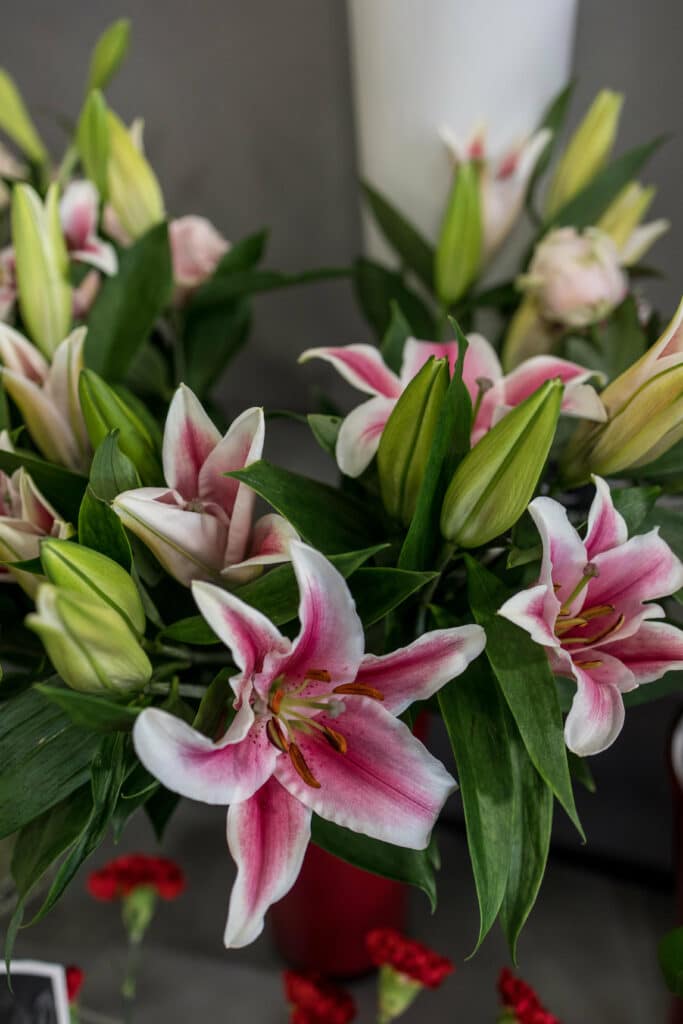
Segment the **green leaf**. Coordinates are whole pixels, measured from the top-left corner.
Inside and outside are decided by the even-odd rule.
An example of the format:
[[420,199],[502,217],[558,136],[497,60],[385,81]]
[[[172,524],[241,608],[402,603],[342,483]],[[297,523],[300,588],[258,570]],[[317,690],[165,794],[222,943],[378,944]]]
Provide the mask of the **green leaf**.
[[501,925],[515,963],[518,938],[535,902],[544,876],[550,844],[553,810],[553,797],[550,789],[535,769],[513,722],[509,720],[508,729],[515,794],[513,831],[510,852],[510,866],[505,895],[501,909]]
[[658,948],[658,957],[661,969],[670,992],[679,998],[683,998],[683,927],[679,927],[668,933],[660,942]]
[[390,568],[375,568],[369,567],[359,569],[349,578],[349,586],[356,604],[356,608],[364,626],[368,627],[383,618],[391,611],[436,578],[438,574],[434,572],[419,572]]
[[587,186],[565,204],[551,219],[546,227],[572,226],[579,229],[595,225],[607,208],[625,186],[638,177],[640,172],[650,158],[666,139],[662,135],[649,143],[634,148],[615,160],[596,175]]
[[139,476],[132,461],[120,449],[118,444],[119,430],[114,430],[104,438],[95,451],[90,473],[90,486],[96,497],[104,501],[112,501],[125,490],[139,488],[141,484]]
[[[238,588],[235,593],[242,600],[259,610],[278,626],[294,619],[297,615],[299,600],[299,592],[291,564],[273,567],[267,574]],[[220,642],[202,616],[193,616],[174,623],[162,632],[162,638],[176,642],[199,645],[208,645]],[[388,545],[381,544],[363,550],[330,556],[330,561],[346,579],[368,560]]]
[[325,554],[338,553],[363,548],[382,534],[382,529],[368,506],[359,500],[334,488],[275,466],[263,459],[229,475],[246,483],[291,523],[304,539]]
[[597,788],[593,775],[588,763],[588,759],[579,756],[570,751],[568,755],[569,766],[572,777],[582,784],[587,791],[591,793],[595,793]]
[[112,559],[129,572],[132,564],[132,555],[130,543],[120,519],[107,503],[95,495],[91,487],[88,487],[79,511],[78,528],[79,543],[94,550],[98,551]]
[[97,732],[125,731],[130,730],[141,708],[128,706],[99,695],[80,692],[47,684],[36,684],[35,689],[63,710],[75,725]]
[[29,452],[18,449],[13,452],[0,451],[0,469],[10,475],[22,465],[30,475],[36,485],[47,499],[64,518],[72,522],[77,523],[80,505],[87,486],[87,479],[62,467],[46,461]]
[[106,280],[89,316],[85,352],[86,365],[108,379],[123,379],[130,364],[149,335],[156,320],[170,300],[172,288],[172,267],[167,225],[160,222],[120,254],[118,273]]
[[403,265],[415,274],[429,291],[433,291],[434,259],[434,249],[391,203],[369,184],[365,183],[362,188],[376,222],[386,239],[399,256]]
[[422,299],[413,291],[406,286],[401,275],[369,260],[361,259],[355,262],[353,269],[353,282],[355,295],[363,313],[379,340],[383,338],[391,322],[393,303],[398,306],[409,325],[413,335],[422,338],[434,338],[436,333],[436,326],[434,316]]
[[0,838],[15,832],[79,788],[89,778],[89,766],[99,739],[90,732],[74,726],[69,717],[35,689],[31,688],[5,702],[0,717],[0,749],[2,753],[2,771],[0,775]]
[[228,301],[255,294],[280,290],[296,286],[316,283],[320,281],[345,279],[351,276],[351,271],[347,268],[322,268],[291,274],[264,269],[241,271],[229,274],[216,274],[196,292],[192,304],[194,309],[215,307]]
[[470,603],[477,622],[487,630],[486,654],[519,730],[532,762],[544,781],[549,785],[581,835],[585,839],[575,806],[564,739],[562,717],[556,688],[545,650],[534,642],[523,630],[496,614],[509,595],[497,578],[468,555],[466,559],[468,571],[468,590]]
[[440,537],[434,527],[439,518],[444,496],[451,478],[460,460],[469,449],[472,417],[472,406],[470,397],[462,377],[467,341],[456,322],[452,321],[458,342],[458,359],[442,407],[439,421],[426,466],[414,514],[399,557],[399,567],[409,569],[425,569],[434,565],[440,544]]
[[121,787],[127,770],[126,751],[127,738],[120,732],[101,740],[100,747],[92,763],[92,808],[89,818],[78,839],[62,864],[43,904],[30,923],[36,923],[44,917],[60,898],[80,867],[99,845],[103,839],[115,809]]
[[565,121],[569,106],[575,87],[575,81],[570,81],[551,101],[545,111],[538,126],[538,130],[550,129],[552,135],[538,158],[528,185],[526,202],[529,209],[533,208],[533,201],[538,184],[549,166]]
[[465,816],[468,844],[480,910],[480,929],[475,952],[495,921],[505,896],[513,845],[514,790],[504,707],[497,685],[485,660],[481,658],[469,666],[466,673],[443,688],[437,696],[454,754]]
[[641,531],[643,525],[653,512],[657,500],[662,490],[656,486],[646,486],[620,489],[616,488],[611,491],[614,506],[624,519],[630,536]]
[[226,734],[229,723],[229,713],[234,714],[234,695],[229,680],[234,673],[230,666],[220,670],[207,689],[202,699],[193,723],[193,728],[213,740],[216,735],[217,731],[221,727],[221,735]]
[[307,419],[308,423],[315,438],[324,451],[334,457],[335,455],[337,439],[341,425],[343,421],[342,417],[338,416],[319,414],[308,414]]
[[6,933],[4,952],[8,970],[17,933],[22,924],[26,902],[41,879],[56,860],[75,842],[90,814],[92,802],[89,786],[83,786],[69,796],[33,820],[20,831],[13,851],[11,871],[17,890],[18,900]]
[[683,441],[680,441],[658,458],[649,464],[635,468],[629,471],[630,475],[639,480],[652,480],[668,490],[681,491],[683,482]]
[[648,346],[647,338],[639,319],[635,299],[630,295],[604,322],[596,325],[591,330],[590,337],[571,335],[564,341],[564,353],[567,358],[596,371],[604,373],[610,381],[618,376],[642,356]]
[[405,318],[397,302],[391,301],[390,306],[391,317],[381,342],[380,351],[385,362],[395,373],[400,373],[405,343],[412,334],[410,325]]
[[378,875],[417,887],[423,891],[429,900],[432,910],[436,908],[437,895],[434,868],[429,850],[415,851],[375,840],[324,820],[314,814],[312,822],[312,838],[314,843],[329,853],[359,868]]
[[654,526],[659,526],[661,535],[674,551],[679,558],[683,558],[683,517],[680,510],[658,505],[651,512],[649,516],[641,525],[642,532]]
[[96,43],[91,56],[87,87],[87,91],[105,88],[125,58],[129,45],[131,24],[129,19],[122,18],[112,23],[100,36]]

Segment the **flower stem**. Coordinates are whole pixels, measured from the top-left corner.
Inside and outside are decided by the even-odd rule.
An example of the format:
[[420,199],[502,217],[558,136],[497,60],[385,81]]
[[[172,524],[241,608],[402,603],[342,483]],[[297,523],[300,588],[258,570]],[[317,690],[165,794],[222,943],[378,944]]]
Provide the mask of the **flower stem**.
[[129,936],[126,964],[126,971],[121,991],[124,1003],[124,1024],[132,1024],[137,986],[137,977],[139,969],[141,956],[141,937]]
[[[180,683],[177,688],[177,693],[182,697],[196,698],[201,699],[206,693],[206,687],[199,685]],[[149,689],[151,693],[165,695],[169,694],[172,689],[172,685],[164,682],[154,682],[149,685]]]

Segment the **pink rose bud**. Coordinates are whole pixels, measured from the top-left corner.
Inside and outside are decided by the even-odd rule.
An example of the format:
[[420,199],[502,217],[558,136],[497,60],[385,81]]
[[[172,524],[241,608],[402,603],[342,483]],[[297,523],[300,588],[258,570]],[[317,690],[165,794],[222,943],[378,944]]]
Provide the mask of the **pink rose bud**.
[[628,289],[627,278],[622,268],[618,250],[613,240],[605,233],[595,228],[589,228],[580,233],[574,228],[568,227],[552,231],[537,247],[528,272],[519,281],[520,287],[528,291],[536,300],[540,314],[548,320],[579,328],[588,326],[606,317],[626,296]]
[[182,297],[186,296],[188,291],[197,287],[212,275],[221,258],[229,250],[229,244],[207,218],[189,215],[172,221],[169,226],[174,278]]

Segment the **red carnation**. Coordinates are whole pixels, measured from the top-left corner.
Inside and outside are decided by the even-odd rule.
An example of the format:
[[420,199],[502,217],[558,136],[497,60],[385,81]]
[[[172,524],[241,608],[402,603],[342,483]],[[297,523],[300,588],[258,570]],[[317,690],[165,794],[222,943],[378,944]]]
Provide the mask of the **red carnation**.
[[324,980],[321,975],[313,973],[300,973],[286,970],[283,975],[286,997],[292,1011],[290,1024],[347,1024],[356,1017],[356,1008],[353,1000],[346,992]]
[[182,869],[174,862],[165,858],[148,856],[144,854],[130,854],[114,859],[100,869],[91,873],[87,881],[87,889],[94,898],[104,901],[110,901],[127,896],[136,889],[144,886],[154,888],[159,896],[167,900],[175,899],[185,888],[185,879]]
[[84,981],[85,976],[83,971],[80,967],[73,965],[65,967],[65,973],[67,993],[69,1003],[74,1003],[78,997]]
[[540,1002],[533,988],[521,979],[514,976],[507,968],[503,968],[499,976],[498,989],[503,1006],[514,1013],[519,1024],[560,1024],[560,1020],[544,1008]]
[[408,938],[392,928],[379,928],[370,932],[366,938],[367,947],[374,964],[379,967],[386,965],[424,986],[431,988],[438,988],[446,977],[454,971],[454,965],[449,959],[438,954],[423,944]]

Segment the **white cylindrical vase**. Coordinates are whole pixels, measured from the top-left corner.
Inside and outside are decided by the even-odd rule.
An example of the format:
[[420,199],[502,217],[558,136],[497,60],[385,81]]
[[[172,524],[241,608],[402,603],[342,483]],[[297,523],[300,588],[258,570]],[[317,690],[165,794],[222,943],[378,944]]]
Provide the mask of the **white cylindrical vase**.
[[[488,126],[488,142],[493,155],[535,129],[548,100],[562,88],[570,75],[578,0],[349,0],[350,34],[360,177],[381,191],[425,236],[434,240],[453,173],[439,130],[445,125],[464,140],[482,123]],[[386,259],[389,251],[367,217],[365,221],[366,252],[372,257]]]

